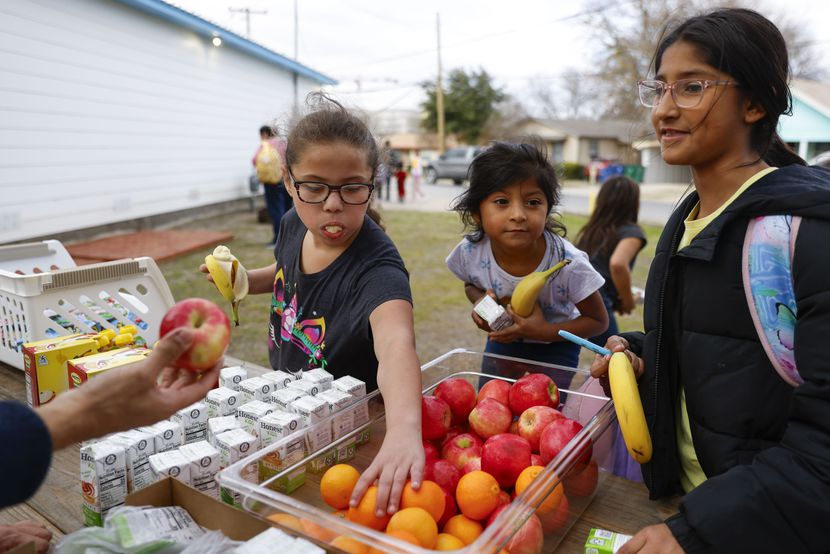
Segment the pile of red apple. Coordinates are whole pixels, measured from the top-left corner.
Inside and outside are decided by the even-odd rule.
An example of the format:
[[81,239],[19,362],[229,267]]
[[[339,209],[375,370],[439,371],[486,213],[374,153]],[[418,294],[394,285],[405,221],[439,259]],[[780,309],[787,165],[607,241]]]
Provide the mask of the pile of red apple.
[[[446,506],[440,525],[456,513],[455,489],[461,476],[471,471],[482,470],[492,475],[501,486],[503,503],[481,524],[487,526],[515,495],[513,488],[520,473],[529,466],[545,466],[560,453],[582,428],[581,424],[564,416],[559,410],[560,394],[554,381],[545,374],[527,374],[513,383],[498,379],[489,380],[478,393],[470,382],[462,378],[450,378],[440,383],[433,394],[422,398],[422,434],[426,460],[425,479],[434,481],[444,489]],[[507,547],[511,554],[535,554],[541,551],[545,533],[552,533],[562,528],[569,518],[569,498],[590,496],[596,488],[598,472],[589,446],[575,466],[563,479],[564,493],[557,508],[545,514],[531,516]]]

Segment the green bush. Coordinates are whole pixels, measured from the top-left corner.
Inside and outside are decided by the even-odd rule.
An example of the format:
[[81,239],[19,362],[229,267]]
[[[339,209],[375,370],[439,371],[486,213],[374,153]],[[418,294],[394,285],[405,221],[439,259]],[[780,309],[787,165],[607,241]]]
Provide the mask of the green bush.
[[585,180],[584,166],[578,163],[570,162],[563,162],[560,166],[560,173],[565,180]]

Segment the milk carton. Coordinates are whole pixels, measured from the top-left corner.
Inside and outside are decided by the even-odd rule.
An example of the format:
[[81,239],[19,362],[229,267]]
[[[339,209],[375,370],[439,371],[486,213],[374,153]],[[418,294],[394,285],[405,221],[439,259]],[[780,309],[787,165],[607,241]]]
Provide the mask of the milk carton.
[[240,400],[244,403],[253,400],[265,401],[268,399],[273,387],[273,383],[266,379],[259,377],[254,377],[241,381],[239,384],[239,390],[242,396]]
[[181,426],[183,434],[183,442],[186,444],[206,440],[207,434],[208,408],[204,402],[197,402],[189,406],[176,412],[171,419],[174,422]]
[[[345,408],[354,402],[354,397],[345,392],[333,388],[329,390],[321,392],[318,397],[328,402],[330,411],[332,415],[332,441],[336,440],[350,433],[354,430],[354,410]],[[337,446],[336,451],[336,459],[337,463],[346,462],[354,457],[356,450],[356,437],[351,437],[348,441]]]
[[[353,424],[355,429],[361,427],[369,422],[369,416],[368,403],[360,401],[366,396],[366,386],[364,382],[351,376],[344,376],[334,381],[332,385],[335,389],[351,394],[356,400],[352,409],[354,416],[354,420]],[[360,432],[356,438],[357,445],[366,444],[369,440],[371,432],[368,427]]]
[[158,453],[176,449],[183,444],[183,430],[181,425],[172,421],[164,420],[153,425],[140,428],[140,430],[154,434],[155,452]]
[[[256,451],[258,447],[258,438],[242,429],[235,429],[216,435],[216,447],[219,451],[220,470],[225,468]],[[224,487],[220,487],[219,496],[222,501],[233,506],[241,507],[241,494]],[[242,475],[244,479],[255,482],[257,469],[255,465],[249,463],[243,470]]]
[[[330,444],[332,439],[331,425],[328,421],[322,425],[318,425],[330,415],[330,409],[327,401],[315,396],[305,396],[292,403],[292,411],[303,418],[304,426],[307,430],[305,434],[309,452],[314,454]],[[333,464],[336,458],[336,452],[333,450],[325,454],[314,458],[311,464],[311,470],[315,472],[322,471]]]
[[273,384],[272,392],[287,387],[288,383],[296,380],[295,376],[285,371],[279,370],[267,372],[260,376],[262,378],[267,380]]
[[190,463],[186,457],[177,449],[154,454],[149,457],[149,461],[153,477],[156,481],[162,479],[167,476],[174,478],[188,485],[191,485]]
[[208,392],[204,401],[207,406],[208,414],[208,418],[223,417],[221,416],[235,415],[236,408],[240,404],[241,394],[240,392],[229,388],[219,387]]
[[218,498],[218,487],[215,477],[219,470],[219,451],[213,446],[206,441],[200,441],[182,446],[179,450],[190,463],[190,469],[191,483],[193,487],[214,498]]
[[155,439],[152,433],[136,429],[113,435],[107,439],[124,446],[127,474],[127,492],[133,492],[153,483],[154,481],[149,464],[149,456],[155,454]]
[[224,367],[220,371],[219,386],[239,391],[239,384],[244,380],[248,378],[247,370],[240,366]]
[[80,452],[80,477],[83,502],[84,523],[88,526],[102,526],[104,518],[109,510],[124,503],[127,492],[126,449],[120,444],[105,440],[83,447]]
[[280,439],[288,436],[298,430],[302,428],[304,424],[302,416],[295,413],[279,411],[275,411],[260,418],[259,423],[259,427],[260,448],[263,449]]
[[282,411],[291,411],[291,404],[296,400],[308,394],[298,389],[290,388],[284,388],[272,392],[269,398],[269,403],[274,405],[278,409]]
[[307,381],[317,384],[320,391],[328,390],[332,387],[333,375],[322,368],[316,368],[311,370],[304,372],[301,379]]
[[273,412],[277,409],[272,405],[259,400],[254,400],[244,404],[237,409],[237,418],[244,430],[256,436],[259,434],[259,419]]
[[290,382],[286,388],[299,390],[305,393],[306,395],[315,396],[322,390],[316,382],[310,381],[302,379]]
[[216,436],[224,432],[229,430],[242,428],[240,423],[234,414],[227,416],[210,418],[208,421],[208,441],[211,445],[216,446],[215,439]]

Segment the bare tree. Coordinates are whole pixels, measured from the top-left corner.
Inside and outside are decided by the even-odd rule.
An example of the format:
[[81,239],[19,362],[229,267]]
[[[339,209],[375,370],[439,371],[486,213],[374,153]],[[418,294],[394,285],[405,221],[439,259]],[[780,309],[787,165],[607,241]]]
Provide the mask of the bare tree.
[[509,140],[517,137],[520,133],[521,124],[530,117],[528,110],[518,99],[512,96],[508,96],[495,106],[495,111],[491,116],[484,128],[481,135],[482,142],[486,142],[492,140]]

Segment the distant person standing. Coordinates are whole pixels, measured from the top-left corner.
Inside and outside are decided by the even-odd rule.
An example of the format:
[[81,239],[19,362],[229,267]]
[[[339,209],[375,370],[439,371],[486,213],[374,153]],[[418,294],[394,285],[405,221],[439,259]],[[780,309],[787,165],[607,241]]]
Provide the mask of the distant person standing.
[[272,222],[273,232],[273,238],[267,246],[273,248],[277,241],[281,218],[292,207],[292,201],[284,186],[282,171],[282,156],[280,152],[284,150],[284,145],[278,140],[271,126],[261,126],[260,131],[261,143],[253,158],[252,163],[256,170],[258,180],[263,184],[266,207]]
[[[394,149],[392,149],[390,140],[386,140],[384,143],[384,156],[386,172],[385,177],[385,184],[386,196],[385,200],[390,201],[390,196],[391,181],[398,171],[398,166],[401,162],[400,154]],[[378,194],[378,199],[380,199],[383,191]]]
[[405,184],[407,176],[407,172],[404,166],[403,162],[398,161],[395,173],[395,177],[397,182],[397,188],[398,192],[399,202],[403,203],[405,199]]
[[422,162],[419,151],[415,150],[410,160],[410,173],[412,180],[413,199],[423,195],[420,188],[422,175]]

